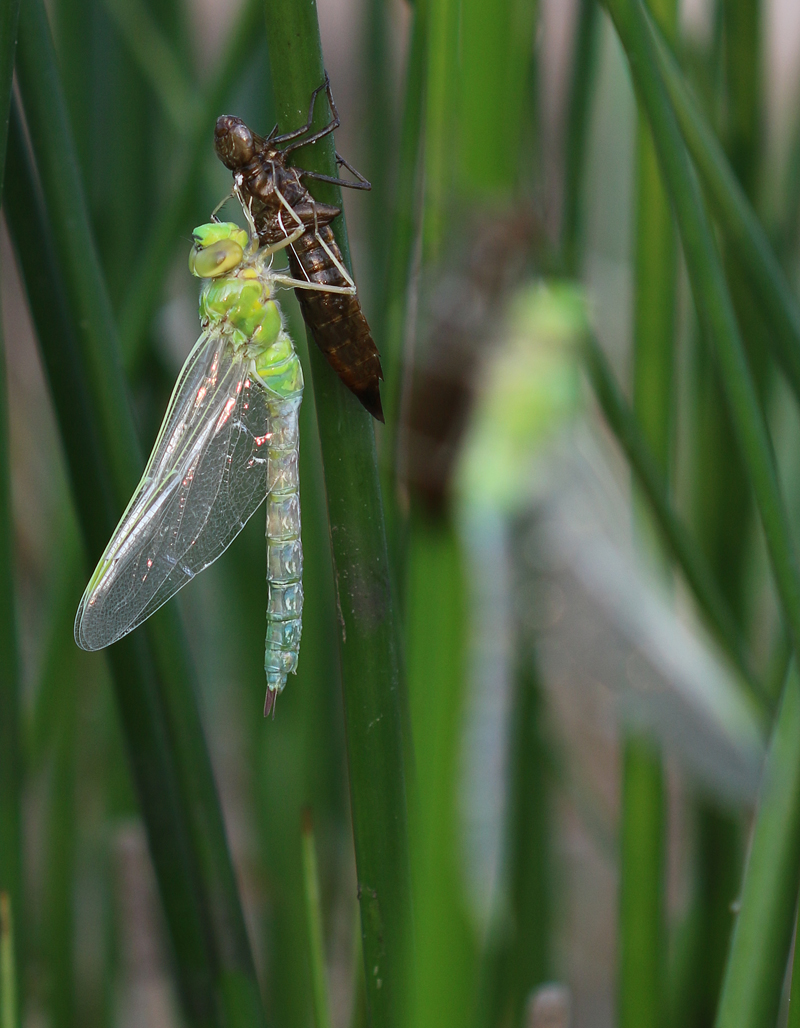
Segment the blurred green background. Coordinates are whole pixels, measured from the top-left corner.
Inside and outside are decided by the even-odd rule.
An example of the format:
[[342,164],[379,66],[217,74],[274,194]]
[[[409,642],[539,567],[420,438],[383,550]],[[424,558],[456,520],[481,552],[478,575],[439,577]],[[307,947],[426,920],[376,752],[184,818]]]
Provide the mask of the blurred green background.
[[[800,1023],[791,966],[800,870],[800,568],[796,556],[800,508],[800,308],[796,297],[800,246],[800,14],[791,0],[362,0],[266,0],[247,0],[18,0],[0,16],[0,102],[10,105],[0,257],[5,362],[0,441],[0,1026],[6,1028],[227,1026],[425,1028],[755,1028]],[[103,654],[78,651],[71,628],[82,590],[149,452],[178,371],[197,335],[197,286],[185,267],[191,236],[231,186],[212,149],[215,117],[232,112],[263,134],[304,110],[302,83],[319,74],[315,16],[342,124],[335,145],[374,185],[343,197],[355,278],[383,362],[385,426],[365,422],[309,350],[294,295],[280,297],[308,375],[300,424],[306,603],[300,664],[271,721],[263,721],[264,523],[256,515],[222,558],[131,639]],[[381,613],[353,607],[330,543],[360,525],[355,506],[371,503],[363,559],[387,589]],[[345,623],[384,626],[361,666],[348,653]],[[373,723],[386,717],[393,749],[365,750]]]

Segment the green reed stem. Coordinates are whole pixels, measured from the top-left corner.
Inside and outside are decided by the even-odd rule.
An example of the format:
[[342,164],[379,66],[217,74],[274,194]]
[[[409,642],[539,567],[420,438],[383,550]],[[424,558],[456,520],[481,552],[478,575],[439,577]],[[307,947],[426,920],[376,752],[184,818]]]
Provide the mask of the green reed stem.
[[387,276],[383,296],[385,335],[382,348],[382,361],[385,373],[384,404],[388,437],[386,443],[384,465],[388,468],[386,497],[393,496],[398,426],[403,391],[404,351],[407,335],[409,288],[412,277],[415,242],[420,226],[418,209],[420,197],[419,167],[422,142],[427,46],[425,2],[412,7],[412,23],[409,50],[405,75],[405,85],[392,230],[392,237]]
[[761,224],[728,162],[723,149],[685,82],[677,62],[655,27],[649,22],[651,50],[655,64],[651,74],[662,78],[687,148],[702,178],[727,243],[747,274],[749,283],[772,330],[766,338],[800,403],[800,309]]
[[726,599],[719,588],[703,553],[671,505],[662,474],[655,461],[643,436],[642,431],[615,378],[601,347],[594,336],[590,334],[586,337],[584,358],[593,389],[607,421],[629,461],[639,487],[649,503],[664,543],[683,574],[712,630],[737,667],[760,711],[764,711],[765,698],[763,686],[754,677],[743,639]]
[[[22,7],[17,71],[41,187],[38,193],[19,124],[16,135],[15,202],[9,205],[11,225],[45,362],[90,555],[100,553],[138,479],[142,465],[127,397],[112,315],[89,226],[73,142],[69,130],[46,13],[41,0],[31,0]],[[211,768],[192,685],[192,676],[173,610],[153,617],[148,633],[137,633],[108,650],[120,711],[177,960],[182,996],[190,1024],[216,1024],[221,1017],[231,1025],[263,1025],[263,1014]]]
[[800,862],[800,682],[795,667],[788,676],[767,757],[739,903],[740,911],[736,919],[714,1028],[752,1028],[776,1023],[793,927],[798,887],[797,867]]
[[565,273],[571,276],[578,275],[582,247],[583,205],[582,195],[585,169],[585,159],[595,68],[599,19],[597,0],[580,0],[572,50],[565,150],[564,193],[561,233],[562,262]]
[[759,510],[779,598],[793,637],[795,652],[800,651],[800,580],[797,559],[781,494],[769,436],[748,366],[707,212],[676,121],[657,69],[656,50],[640,0],[605,0],[627,54],[640,98],[649,118],[662,171],[674,207],[701,325],[716,353],[733,422]]
[[302,858],[304,891],[314,1009],[316,1028],[331,1028],[330,1003],[328,993],[322,911],[314,830],[310,810],[306,807],[303,813],[302,836]]
[[7,891],[0,891],[0,1028],[18,1028],[20,1021],[17,1000],[17,974],[15,956],[15,940],[12,899]]
[[[0,890],[5,896],[6,907],[13,908],[19,918],[22,907],[22,843],[21,802],[22,780],[20,703],[14,588],[13,526],[5,351],[0,330]],[[7,132],[18,22],[19,0],[0,5],[0,199],[2,199],[7,145]],[[12,943],[19,950],[19,933],[12,939],[8,936],[10,979],[4,981],[4,991],[10,994],[8,1010],[14,1021],[6,1022],[6,1007],[3,1008],[3,1028],[16,1028],[19,1016],[16,1004],[10,1002],[18,987],[12,976],[21,963],[10,950]]]
[[[340,651],[354,835],[369,1015],[373,1028],[396,1025],[407,984],[405,973],[405,940],[410,927],[410,893],[405,774],[405,727],[408,723],[400,681],[386,542],[372,421],[352,394],[343,386],[311,339],[309,346],[327,492],[334,569],[341,619]],[[281,4],[267,4],[266,12],[271,71],[281,132],[304,124],[312,91],[323,81],[324,71],[316,8],[313,0],[286,0]],[[329,137],[309,149],[297,151],[296,164],[328,174],[336,174],[333,139]],[[349,266],[346,230],[343,216],[333,224],[337,239]],[[313,192],[319,199],[341,205],[340,190],[321,186]],[[325,104],[317,104],[317,125],[328,115]]]
[[[632,730],[624,742],[620,840],[620,899],[618,999],[620,1028],[659,1028],[663,1019],[666,948],[665,895],[665,786],[661,755],[653,739]],[[653,139],[645,115],[638,113],[634,312],[633,395],[635,415],[665,483],[669,481],[674,401],[674,341],[676,272],[676,243],[669,201],[659,170]],[[660,19],[674,35],[678,10],[673,0],[659,0],[656,5]],[[646,521],[640,524],[642,543],[659,564],[662,557],[648,534]]]

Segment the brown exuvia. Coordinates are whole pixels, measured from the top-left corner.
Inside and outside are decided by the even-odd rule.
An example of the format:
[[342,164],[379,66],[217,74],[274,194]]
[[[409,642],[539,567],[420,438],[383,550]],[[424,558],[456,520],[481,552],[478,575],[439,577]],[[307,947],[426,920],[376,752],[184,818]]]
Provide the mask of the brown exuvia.
[[[356,171],[357,181],[346,181],[288,166],[286,160],[293,150],[314,142],[333,131],[340,124],[327,79],[313,94],[307,125],[293,132],[277,136],[276,129],[266,138],[257,136],[238,118],[229,115],[218,118],[215,130],[215,149],[220,159],[234,174],[235,188],[244,202],[249,204],[262,246],[290,241],[286,246],[292,277],[308,282],[310,287],[295,289],[303,315],[318,347],[344,383],[376,419],[384,421],[379,384],[383,376],[378,352],[330,224],[341,213],[340,208],[314,200],[302,180],[307,177],[362,189],[370,186]],[[331,122],[317,133],[310,134],[315,98],[324,88],[333,112]],[[354,171],[337,155],[338,162]]]

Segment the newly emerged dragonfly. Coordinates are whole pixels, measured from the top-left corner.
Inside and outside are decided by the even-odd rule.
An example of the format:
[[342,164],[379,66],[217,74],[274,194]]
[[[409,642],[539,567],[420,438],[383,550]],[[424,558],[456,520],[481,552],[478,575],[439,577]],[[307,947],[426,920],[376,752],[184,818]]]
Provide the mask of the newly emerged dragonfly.
[[[297,294],[303,316],[317,344],[341,379],[375,418],[384,421],[379,386],[383,377],[379,354],[330,224],[341,212],[339,207],[315,201],[302,180],[314,179],[354,188],[369,189],[371,185],[337,154],[337,162],[357,176],[355,181],[335,178],[286,165],[292,151],[317,142],[337,129],[340,123],[327,78],[312,94],[307,123],[300,129],[278,136],[277,125],[266,139],[255,134],[237,117],[222,115],[215,125],[215,146],[218,157],[234,174],[235,187],[251,206],[261,244],[269,246],[281,244],[287,247],[290,269],[295,278],[324,288],[316,290],[300,289]],[[311,133],[316,99],[324,90],[331,109],[331,121],[317,133]]]
[[266,498],[268,603],[265,660],[267,687],[264,714],[274,711],[276,698],[297,666],[303,601],[298,472],[298,414],[303,392],[302,369],[273,294],[275,287],[300,284],[270,268],[275,247],[260,247],[248,209],[249,233],[232,223],[211,222],[196,229],[189,264],[193,275],[205,280],[200,297],[201,334],[180,372],[145,472],[84,593],[74,624],[77,644],[88,651],[103,648],[131,632],[196,575],[220,556]]

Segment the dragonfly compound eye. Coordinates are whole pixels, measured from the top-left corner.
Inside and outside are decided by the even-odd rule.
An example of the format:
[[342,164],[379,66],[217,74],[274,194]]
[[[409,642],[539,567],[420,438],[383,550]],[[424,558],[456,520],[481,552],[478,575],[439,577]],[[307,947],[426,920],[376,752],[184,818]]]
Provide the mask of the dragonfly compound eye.
[[223,275],[235,268],[241,263],[244,255],[242,247],[236,240],[228,238],[219,240],[206,247],[201,247],[196,244],[190,253],[189,266],[191,273],[195,276],[201,278],[215,278]]
[[215,149],[220,159],[227,168],[234,171],[241,168],[253,160],[256,150],[253,134],[250,130],[240,119],[233,116],[222,115],[218,118],[215,127]]

